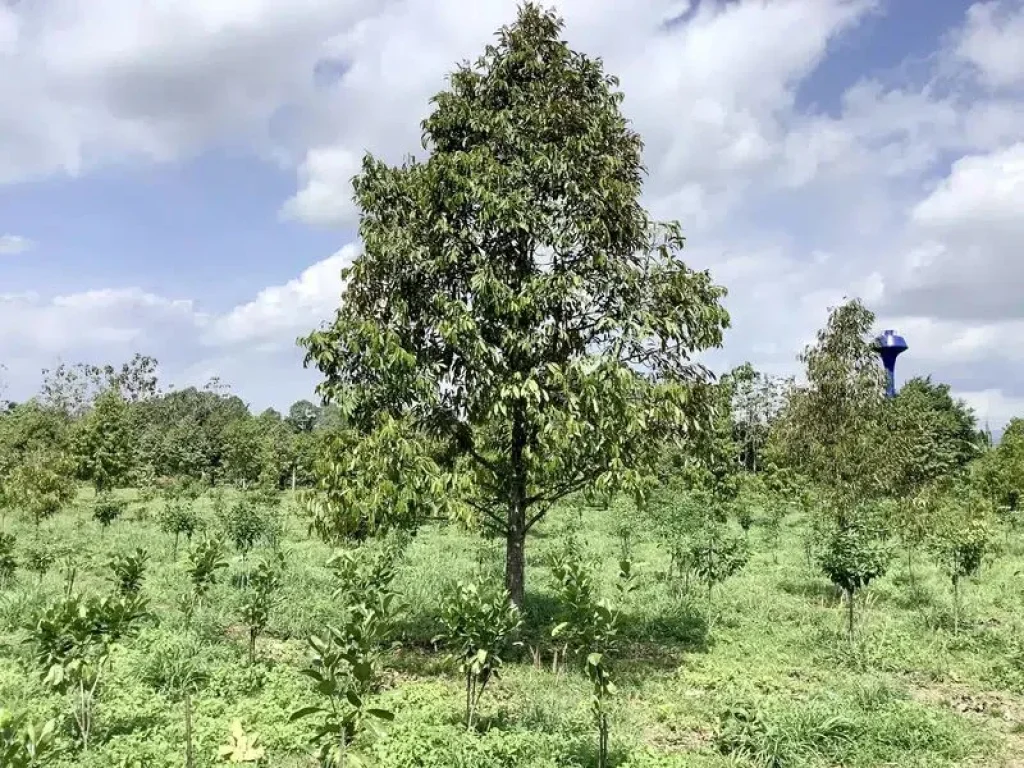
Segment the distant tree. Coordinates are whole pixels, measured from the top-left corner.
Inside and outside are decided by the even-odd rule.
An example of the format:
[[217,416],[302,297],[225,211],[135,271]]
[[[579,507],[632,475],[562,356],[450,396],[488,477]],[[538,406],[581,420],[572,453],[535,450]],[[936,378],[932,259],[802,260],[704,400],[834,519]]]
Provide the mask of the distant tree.
[[259,419],[250,417],[233,421],[225,427],[223,434],[223,461],[225,474],[227,478],[244,486],[255,482],[259,479],[263,466],[265,443],[266,425]]
[[308,400],[299,400],[291,405],[286,420],[295,431],[300,433],[311,432],[314,428],[320,415],[320,409]]
[[928,536],[933,523],[931,512],[933,505],[923,502],[922,495],[930,485],[951,479],[985,451],[981,434],[978,430],[974,413],[963,401],[953,400],[948,385],[934,383],[931,379],[917,377],[906,382],[896,398],[886,404],[883,414],[888,431],[888,458],[886,473],[890,493],[897,501],[893,522],[907,552],[908,573],[913,582],[913,556]]
[[910,493],[936,479],[954,474],[983,452],[983,438],[978,429],[974,412],[961,400],[953,400],[948,385],[935,383],[929,378],[916,377],[906,382],[895,399],[886,410],[894,440],[903,441],[902,462],[898,492]]
[[109,364],[101,366],[85,363],[69,364],[62,362],[53,369],[44,369],[40,399],[43,404],[71,416],[78,416],[85,412],[99,395],[111,389],[116,390],[126,401],[134,403],[156,396],[159,392],[158,380],[156,372],[158,364],[154,358],[137,353],[119,368]]
[[283,419],[282,414],[274,408],[267,408],[259,414],[258,418],[262,421],[269,423],[280,423]]
[[91,410],[76,423],[73,432],[73,453],[78,465],[78,474],[81,479],[91,482],[98,494],[127,485],[134,467],[137,449],[136,436],[128,405],[118,390],[110,389],[97,397]]
[[738,449],[739,462],[746,471],[755,472],[761,470],[765,463],[764,455],[772,423],[782,410],[787,392],[792,383],[791,379],[772,376],[757,371],[749,362],[730,371],[733,386],[731,407],[734,436]]
[[417,518],[444,504],[447,515],[466,505],[506,541],[506,586],[516,606],[525,600],[525,536],[559,498],[580,489],[640,488],[664,443],[706,428],[712,412],[704,392],[705,369],[690,362],[694,352],[719,345],[729,317],[719,302],[724,293],[704,272],[692,272],[677,256],[683,241],[678,224],[656,225],[642,207],[642,142],[620,112],[621,93],[600,62],[574,51],[561,39],[562,20],[528,2],[475,66],[461,65],[422,126],[429,159],[392,168],[369,156],[354,183],[364,252],[345,273],[346,289],[333,323],[303,339],[307,357],[326,377],[317,390],[326,402],[337,403],[362,438],[337,444],[340,452],[321,464],[321,521],[366,516],[368,503],[390,515],[378,500],[390,490],[367,479],[394,475],[394,490]]
[[1024,418],[1014,418],[1009,422],[997,446],[987,451],[973,467],[973,475],[974,483],[1003,514],[1013,521],[1024,502]]
[[37,526],[44,520],[56,514],[73,501],[77,491],[73,476],[74,463],[63,452],[40,448],[27,453],[10,472],[5,481],[5,498],[12,508],[23,510]]
[[[58,459],[67,448],[68,420],[63,414],[43,407],[33,400],[13,407],[0,417],[0,518],[5,518],[7,511],[26,503],[35,508],[37,479],[45,486],[41,479],[44,468],[56,463],[64,470],[65,464]],[[38,519],[32,510],[25,510]],[[26,487],[16,488],[20,483]]]
[[958,634],[961,620],[961,583],[963,579],[977,574],[984,560],[993,553],[995,518],[991,501],[977,490],[966,484],[955,484],[948,488],[931,495],[930,504],[933,508],[932,525],[928,539],[930,547],[940,567],[949,578],[953,589],[954,607],[954,634]]
[[217,381],[202,388],[190,387],[168,393],[149,400],[141,405],[140,426],[140,453],[152,463],[157,474],[171,476],[185,476],[213,480],[219,476],[224,466],[225,433],[229,425],[239,420],[251,418],[248,408],[242,400],[226,391]]

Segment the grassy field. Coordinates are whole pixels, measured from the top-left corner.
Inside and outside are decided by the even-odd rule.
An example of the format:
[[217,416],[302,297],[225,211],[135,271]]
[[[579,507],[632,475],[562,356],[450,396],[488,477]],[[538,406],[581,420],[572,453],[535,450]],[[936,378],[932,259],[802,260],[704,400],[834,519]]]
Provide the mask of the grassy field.
[[[622,621],[625,644],[612,667],[619,689],[611,710],[613,766],[902,766],[1024,766],[1024,650],[1020,630],[1024,549],[1011,537],[1004,553],[964,588],[965,619],[954,636],[950,588],[921,556],[911,585],[903,559],[865,593],[854,643],[846,640],[842,608],[832,586],[805,561],[800,517],[787,518],[780,547],[770,551],[756,523],[750,534],[753,556],[745,569],[718,589],[710,612],[704,593],[676,594],[664,580],[669,557],[636,526],[632,543],[641,586],[628,597]],[[185,546],[172,558],[172,537],[158,531],[155,508],[133,511],[103,531],[83,505],[43,524],[38,533],[22,521],[7,520],[21,552],[36,539],[73,550],[79,564],[75,587],[87,593],[109,593],[109,555],[142,546],[151,555],[144,591],[157,618],[117,650],[100,698],[92,748],[79,751],[65,701],[44,689],[23,628],[46,602],[63,594],[65,575],[57,563],[41,579],[22,569],[0,592],[0,705],[62,722],[60,767],[183,766],[183,704],[168,693],[173,676],[186,664],[201,667],[205,680],[192,705],[197,766],[213,765],[235,718],[268,749],[263,765],[284,768],[312,765],[309,723],[289,723],[290,712],[311,702],[310,682],[298,673],[310,660],[305,638],[338,619],[326,562],[331,549],[308,536],[292,502],[286,502],[286,579],[255,664],[248,663],[244,628],[239,624],[239,592],[229,575],[243,567],[236,559],[186,632],[177,597],[186,587]],[[593,766],[595,737],[589,706],[589,684],[581,673],[552,674],[548,636],[557,608],[547,561],[571,527],[599,564],[609,595],[616,577],[621,528],[606,510],[565,507],[552,513],[527,544],[529,617],[519,655],[483,698],[478,728],[469,733],[462,722],[463,682],[433,646],[442,591],[454,579],[484,569],[500,573],[501,546],[445,526],[423,528],[408,550],[397,581],[407,608],[400,648],[388,656],[380,700],[396,717],[370,749],[380,768]]]

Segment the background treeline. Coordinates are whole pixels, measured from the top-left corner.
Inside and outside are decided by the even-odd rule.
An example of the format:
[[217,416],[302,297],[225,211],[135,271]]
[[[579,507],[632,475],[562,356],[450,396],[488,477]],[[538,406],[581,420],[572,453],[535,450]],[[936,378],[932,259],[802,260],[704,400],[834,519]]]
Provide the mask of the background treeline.
[[280,489],[300,487],[310,484],[313,459],[325,433],[343,426],[337,408],[299,400],[284,414],[269,408],[255,415],[244,401],[215,379],[203,386],[163,391],[157,376],[157,360],[139,353],[118,368],[112,365],[64,364],[43,372],[40,394],[22,403],[0,401],[0,462],[6,481],[0,480],[1,489],[33,467],[38,471],[93,484],[98,491],[155,485],[174,480],[190,480],[208,485],[233,484],[243,487],[257,484]]

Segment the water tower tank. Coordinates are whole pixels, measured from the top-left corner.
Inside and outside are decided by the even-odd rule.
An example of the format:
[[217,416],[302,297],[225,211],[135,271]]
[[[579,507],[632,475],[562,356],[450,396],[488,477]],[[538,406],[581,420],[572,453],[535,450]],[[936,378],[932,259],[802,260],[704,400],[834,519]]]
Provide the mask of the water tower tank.
[[895,368],[896,358],[909,348],[905,339],[894,330],[886,329],[876,338],[874,347],[881,358],[887,374],[887,397],[894,398],[896,393],[895,384]]

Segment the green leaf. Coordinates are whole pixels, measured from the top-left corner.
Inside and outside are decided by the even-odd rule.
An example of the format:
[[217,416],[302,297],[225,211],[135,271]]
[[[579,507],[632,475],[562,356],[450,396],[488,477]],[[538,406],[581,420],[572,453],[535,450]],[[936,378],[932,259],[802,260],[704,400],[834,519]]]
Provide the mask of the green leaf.
[[319,706],[307,706],[294,711],[289,718],[289,722],[292,722],[314,714],[325,712],[326,710]]

